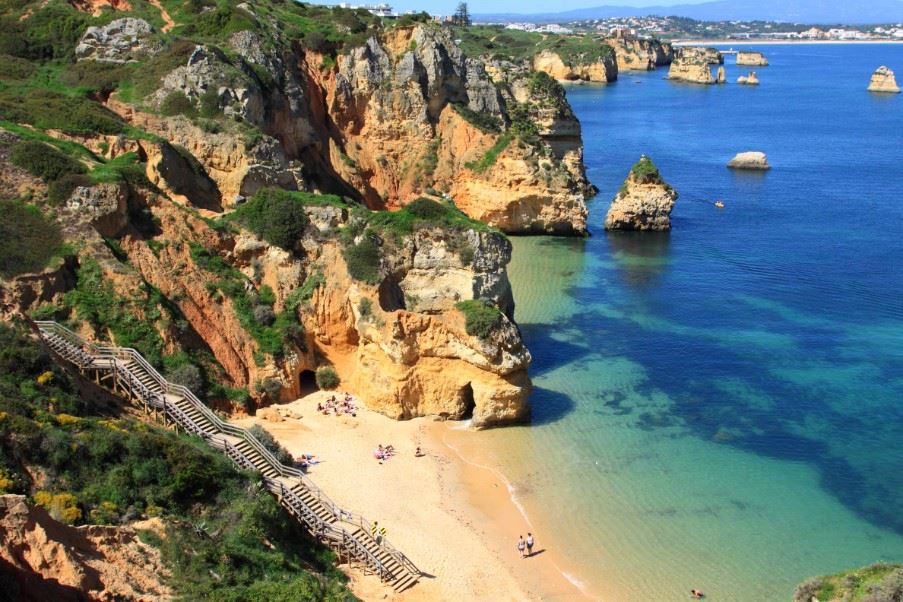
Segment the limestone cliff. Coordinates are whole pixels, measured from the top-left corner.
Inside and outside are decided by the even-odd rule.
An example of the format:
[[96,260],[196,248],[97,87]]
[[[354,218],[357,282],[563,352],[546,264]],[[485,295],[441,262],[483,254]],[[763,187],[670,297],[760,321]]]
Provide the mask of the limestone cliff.
[[558,81],[567,82],[585,82],[608,83],[617,80],[620,65],[620,61],[616,59],[614,54],[606,54],[599,59],[585,62],[578,57],[568,57],[567,62],[557,53],[550,50],[544,50],[532,58],[532,68],[536,71],[543,71]]
[[894,72],[885,66],[881,66],[873,73],[867,91],[879,93],[900,93],[900,89],[896,82]]
[[701,61],[711,65],[718,64],[724,64],[724,57],[718,49],[709,47],[687,46],[675,47],[674,58],[682,61],[689,62]]
[[769,62],[763,53],[755,51],[738,51],[736,58],[736,64],[739,66],[768,66]]
[[620,71],[647,71],[654,70],[656,67],[670,65],[674,58],[674,51],[671,44],[662,42],[656,39],[628,38],[611,38],[604,41],[614,49],[617,60],[617,66]]
[[701,60],[680,58],[671,63],[668,75],[668,80],[697,84],[713,84],[717,82],[713,77],[710,66],[707,62]]
[[[11,580],[12,591],[6,590],[11,599],[34,600],[81,600],[131,600],[160,601],[172,599],[172,594],[164,582],[168,572],[161,563],[159,550],[140,541],[136,528],[123,526],[90,526],[71,527],[55,520],[42,508],[28,505],[24,495],[0,495],[0,571]],[[146,529],[152,526],[146,523],[140,526]]]
[[654,163],[644,155],[633,167],[621,189],[613,200],[605,219],[605,230],[671,230],[670,215],[679,194],[662,179]]

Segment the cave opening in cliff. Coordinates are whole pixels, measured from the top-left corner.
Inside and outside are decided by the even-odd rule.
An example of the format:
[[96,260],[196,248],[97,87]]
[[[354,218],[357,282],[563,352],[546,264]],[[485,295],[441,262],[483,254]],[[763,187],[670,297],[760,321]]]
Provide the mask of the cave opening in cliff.
[[311,370],[303,370],[299,375],[299,396],[303,397],[319,390],[317,385],[315,372]]
[[475,404],[472,385],[469,383],[463,387],[461,391],[461,399],[463,406],[463,411],[461,417],[462,420],[468,420],[472,418],[475,407]]

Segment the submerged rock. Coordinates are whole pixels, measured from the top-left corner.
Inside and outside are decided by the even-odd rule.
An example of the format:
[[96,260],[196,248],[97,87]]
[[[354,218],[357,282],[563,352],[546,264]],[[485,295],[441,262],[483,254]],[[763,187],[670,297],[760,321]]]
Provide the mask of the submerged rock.
[[606,217],[604,226],[606,230],[671,230],[670,215],[679,194],[662,179],[657,168],[650,158],[644,155],[633,167],[621,189],[613,200]]
[[769,62],[763,53],[755,51],[740,51],[737,55],[736,64],[739,66],[768,66]]
[[895,80],[894,72],[886,66],[881,66],[873,73],[867,91],[879,93],[900,93],[901,91]]
[[753,151],[739,153],[728,162],[728,167],[733,169],[750,170],[766,170],[770,169],[765,153]]

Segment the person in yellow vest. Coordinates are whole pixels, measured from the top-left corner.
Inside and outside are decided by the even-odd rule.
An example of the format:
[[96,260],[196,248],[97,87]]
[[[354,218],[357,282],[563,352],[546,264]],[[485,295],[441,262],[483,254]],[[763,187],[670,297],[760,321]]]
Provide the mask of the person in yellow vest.
[[374,521],[373,525],[371,527],[371,536],[373,537],[377,544],[381,545],[382,541],[386,534],[386,528],[378,526],[378,521]]

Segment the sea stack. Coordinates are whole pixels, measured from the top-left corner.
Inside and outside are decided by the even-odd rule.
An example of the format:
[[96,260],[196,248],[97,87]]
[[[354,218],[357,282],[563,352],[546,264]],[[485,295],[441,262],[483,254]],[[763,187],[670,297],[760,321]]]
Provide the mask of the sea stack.
[[715,80],[712,76],[711,70],[708,63],[703,60],[697,59],[680,59],[672,62],[668,75],[669,80],[698,84],[714,84]]
[[725,68],[723,66],[719,66],[717,70],[716,81],[717,84],[723,84],[727,83]]
[[894,72],[886,66],[881,66],[873,73],[868,87],[868,91],[878,93],[900,93],[901,91],[895,80]]
[[736,64],[739,66],[768,66],[769,64],[768,60],[761,52],[753,51],[741,51],[737,53]]
[[741,85],[746,85],[755,86],[759,85],[759,81],[756,72],[751,72],[746,76],[741,76],[737,79],[737,83]]
[[671,229],[670,215],[678,196],[677,192],[662,179],[658,169],[649,157],[643,155],[633,167],[620,190],[613,200],[606,217],[604,226],[606,230],[641,231],[645,230],[666,231]]
[[728,168],[743,170],[753,170],[764,171],[770,169],[765,153],[753,151],[738,153],[728,164]]

